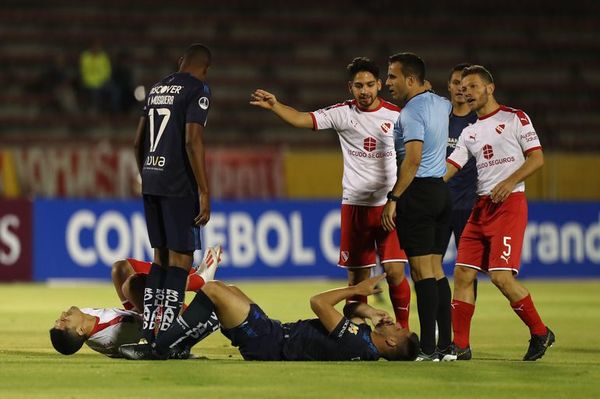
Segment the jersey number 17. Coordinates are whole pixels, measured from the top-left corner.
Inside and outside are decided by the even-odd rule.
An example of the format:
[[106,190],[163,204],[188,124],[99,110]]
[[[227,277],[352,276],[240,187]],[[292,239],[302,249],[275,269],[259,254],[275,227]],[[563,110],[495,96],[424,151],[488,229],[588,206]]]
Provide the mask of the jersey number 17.
[[[171,111],[167,108],[150,108],[148,114],[150,126],[149,125],[150,135],[150,147],[149,151],[152,152],[156,151],[160,140],[164,132],[171,115]],[[159,116],[163,116],[157,133],[155,131],[155,111]]]

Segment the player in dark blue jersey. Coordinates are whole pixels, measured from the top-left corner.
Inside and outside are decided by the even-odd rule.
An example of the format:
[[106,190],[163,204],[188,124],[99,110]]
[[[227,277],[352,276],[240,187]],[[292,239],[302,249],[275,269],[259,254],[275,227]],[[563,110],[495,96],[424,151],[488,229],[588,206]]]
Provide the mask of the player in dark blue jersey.
[[[469,217],[477,197],[476,191],[477,187],[477,171],[474,158],[472,158],[465,165],[453,178],[447,182],[450,190],[453,206],[450,228],[447,230],[445,252],[448,247],[452,234],[454,234],[456,248],[458,248],[460,237]],[[447,157],[451,154],[463,129],[477,121],[477,114],[470,110],[462,92],[461,77],[462,70],[472,65],[468,63],[460,63],[451,69],[448,82],[448,89],[452,105],[449,123],[449,136],[447,150]],[[474,296],[477,297],[477,278],[473,284]],[[459,353],[458,360],[462,360]]]
[[186,50],[179,64],[179,71],[166,77],[154,85],[148,93],[143,115],[138,125],[135,143],[135,151],[138,168],[142,178],[142,188],[147,226],[151,245],[154,249],[154,259],[146,283],[144,294],[143,330],[142,339],[152,343],[155,338],[157,311],[162,306],[162,314],[157,336],[166,332],[180,312],[184,297],[187,276],[193,262],[193,250],[200,249],[199,228],[207,223],[210,217],[210,201],[206,174],[203,138],[210,102],[210,89],[204,81],[211,63],[211,52],[205,45],[193,44]]
[[[134,360],[163,359],[168,357],[168,351],[160,352],[159,348],[168,348],[186,337],[204,333],[210,328],[211,314],[215,312],[220,323],[222,332],[237,347],[245,360],[309,360],[332,361],[355,360],[376,360],[383,358],[390,360],[413,360],[420,349],[417,335],[396,325],[387,312],[373,308],[366,303],[356,302],[347,304],[343,315],[335,309],[335,305],[356,295],[367,296],[378,292],[377,283],[385,278],[385,274],[362,281],[356,285],[330,290],[313,296],[310,301],[311,307],[319,319],[301,320],[289,324],[268,318],[264,311],[237,288],[218,281],[207,282],[194,298],[185,313],[181,315],[166,334],[157,336],[156,347],[146,344],[122,345],[119,352],[125,357]],[[374,324],[374,330],[364,322],[367,318]]]
[[[453,232],[457,249],[460,237],[468,219],[477,197],[476,191],[477,185],[477,172],[474,159],[470,159],[460,172],[455,175],[454,178],[447,182],[449,187],[453,204],[452,218],[450,228],[447,232],[446,243],[446,250]],[[448,89],[452,105],[452,111],[450,115],[449,126],[449,135],[447,149],[447,157],[451,154],[455,147],[459,137],[463,129],[477,121],[477,114],[470,110],[463,96],[461,82],[461,74],[463,69],[472,65],[467,63],[461,63],[452,68],[448,81]]]

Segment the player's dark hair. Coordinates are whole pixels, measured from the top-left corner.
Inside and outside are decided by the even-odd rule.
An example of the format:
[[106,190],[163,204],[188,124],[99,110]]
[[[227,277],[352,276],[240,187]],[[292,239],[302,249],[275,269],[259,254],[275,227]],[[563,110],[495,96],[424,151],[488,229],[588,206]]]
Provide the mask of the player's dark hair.
[[356,57],[347,65],[346,69],[348,73],[349,80],[352,81],[358,72],[370,72],[376,79],[380,79],[380,72],[379,68],[376,63],[375,63],[366,57]]
[[452,75],[456,72],[462,72],[464,69],[469,67],[473,65],[470,63],[460,63],[456,65],[450,70],[450,71],[448,75],[448,82],[450,82],[452,78]]
[[491,83],[495,83],[491,72],[484,67],[480,65],[473,65],[466,68],[462,71],[461,77],[463,78],[469,75],[477,74],[482,80],[488,84]]
[[182,63],[186,65],[211,66],[212,55],[210,49],[206,46],[200,43],[196,43],[189,46],[184,53]]
[[49,330],[50,335],[50,339],[55,350],[64,355],[70,355],[76,353],[82,346],[86,340],[86,336],[81,336],[66,330],[62,330],[55,328]]
[[420,343],[417,334],[413,332],[407,338],[405,345],[398,345],[394,347],[391,351],[385,354],[385,358],[390,361],[414,361],[416,358],[420,350]]
[[425,72],[425,63],[420,57],[413,53],[407,52],[395,54],[389,57],[388,62],[391,64],[397,62],[401,63],[401,70],[403,75],[407,77],[411,76],[415,77],[422,85],[424,83],[426,75]]

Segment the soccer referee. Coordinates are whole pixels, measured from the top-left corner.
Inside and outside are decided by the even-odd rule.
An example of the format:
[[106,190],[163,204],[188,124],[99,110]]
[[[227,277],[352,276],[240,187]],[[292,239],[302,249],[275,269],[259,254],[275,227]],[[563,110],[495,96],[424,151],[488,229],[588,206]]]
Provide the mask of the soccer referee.
[[[396,154],[399,164],[396,183],[388,194],[388,200],[382,215],[382,226],[389,231],[396,227],[400,242],[408,256],[416,293],[421,335],[421,351],[416,360],[422,361],[457,360],[451,345],[451,318],[450,314],[451,290],[442,268],[442,259],[445,247],[445,232],[449,226],[452,207],[450,193],[443,179],[446,170],[445,161],[451,103],[446,99],[428,91],[425,79],[425,64],[417,55],[410,53],[398,53],[389,58],[387,86],[393,96],[403,108],[394,128]],[[435,337],[436,320],[439,328],[439,339],[436,346]]]

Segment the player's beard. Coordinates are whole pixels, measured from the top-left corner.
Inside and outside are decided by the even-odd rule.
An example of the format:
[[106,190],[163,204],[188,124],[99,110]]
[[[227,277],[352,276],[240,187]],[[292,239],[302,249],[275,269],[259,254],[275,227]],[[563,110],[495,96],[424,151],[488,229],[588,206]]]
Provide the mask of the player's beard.
[[374,97],[370,96],[366,97],[360,96],[358,99],[358,103],[361,109],[367,109],[374,103],[375,99]]
[[482,108],[484,108],[488,101],[488,97],[486,93],[483,93],[480,97],[470,104],[467,102],[468,104],[470,109],[475,112],[479,112]]

